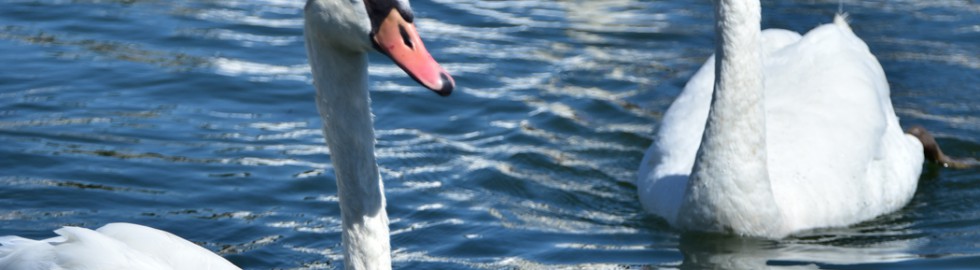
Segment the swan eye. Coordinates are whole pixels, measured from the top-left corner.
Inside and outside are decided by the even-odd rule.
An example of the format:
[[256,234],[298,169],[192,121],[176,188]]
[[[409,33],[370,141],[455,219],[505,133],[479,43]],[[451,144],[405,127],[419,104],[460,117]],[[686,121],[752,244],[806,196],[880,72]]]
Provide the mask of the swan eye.
[[411,42],[411,38],[405,28],[401,25],[399,25],[399,31],[405,45],[410,48],[414,50],[414,45],[412,41]]

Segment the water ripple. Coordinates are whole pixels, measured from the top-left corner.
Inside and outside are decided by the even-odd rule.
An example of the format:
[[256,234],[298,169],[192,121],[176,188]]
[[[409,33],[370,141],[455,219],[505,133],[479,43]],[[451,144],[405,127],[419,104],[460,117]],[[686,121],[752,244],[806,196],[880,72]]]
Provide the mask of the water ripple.
[[[460,89],[445,99],[424,91],[386,58],[372,53],[370,70],[379,166],[385,185],[391,223],[394,266],[399,269],[517,269],[802,268],[905,268],[969,267],[977,261],[980,182],[978,170],[949,171],[926,166],[917,195],[905,209],[853,227],[818,230],[780,241],[680,233],[640,210],[632,182],[643,152],[652,140],[662,113],[712,51],[712,1],[647,1],[413,0],[419,29],[429,50],[454,77]],[[225,1],[83,1],[19,0],[5,3],[0,16],[0,92],[0,233],[50,238],[52,229],[63,225],[99,226],[107,222],[128,221],[155,226],[191,239],[249,269],[342,269],[338,199],[329,149],[324,145],[303,43],[301,11],[305,0]],[[980,6],[962,1],[874,1],[845,2],[853,26],[881,61],[892,87],[892,98],[903,125],[920,124],[933,130],[949,155],[971,157],[980,152],[977,47]],[[763,26],[803,31],[829,21],[839,1],[763,1]]]

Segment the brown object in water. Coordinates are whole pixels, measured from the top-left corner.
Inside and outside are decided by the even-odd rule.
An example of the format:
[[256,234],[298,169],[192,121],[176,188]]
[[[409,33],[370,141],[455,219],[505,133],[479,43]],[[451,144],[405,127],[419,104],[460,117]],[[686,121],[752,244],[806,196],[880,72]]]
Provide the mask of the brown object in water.
[[914,136],[919,139],[923,146],[923,149],[926,161],[935,164],[945,167],[960,169],[971,167],[974,164],[950,158],[944,154],[936,141],[929,131],[923,127],[917,125],[907,130],[906,133]]

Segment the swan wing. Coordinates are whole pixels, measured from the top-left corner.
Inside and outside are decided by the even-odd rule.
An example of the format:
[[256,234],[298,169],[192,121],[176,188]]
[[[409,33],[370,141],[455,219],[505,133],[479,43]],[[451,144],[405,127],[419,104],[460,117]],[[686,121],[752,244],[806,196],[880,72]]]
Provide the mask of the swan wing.
[[225,259],[209,250],[171,233],[146,226],[128,223],[111,223],[97,229],[97,232],[126,244],[129,247],[144,254],[149,254],[156,259],[165,263],[175,269],[193,269],[226,270],[240,269]]
[[888,84],[882,67],[863,41],[855,35],[842,17],[836,17],[834,23],[822,25],[810,31],[798,41],[766,55],[765,63],[768,159],[770,178],[776,203],[780,208],[791,231],[820,227],[845,226],[895,210],[909,201],[914,193],[922,163],[921,146],[913,137],[904,134],[892,107]]
[[185,269],[239,269],[223,258],[195,244],[167,232],[139,225],[124,223],[113,223],[96,230],[67,226],[55,231],[57,237],[41,240],[33,240],[15,236],[0,237],[0,269],[21,270],[60,270],[83,269],[118,270],[162,270]]

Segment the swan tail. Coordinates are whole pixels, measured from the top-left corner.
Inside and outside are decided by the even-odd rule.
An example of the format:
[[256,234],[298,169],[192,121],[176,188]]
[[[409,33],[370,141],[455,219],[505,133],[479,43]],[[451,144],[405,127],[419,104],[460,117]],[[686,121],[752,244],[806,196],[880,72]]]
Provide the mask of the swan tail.
[[846,13],[838,13],[837,15],[836,13],[834,20],[834,24],[838,26],[846,29],[851,30],[851,29],[848,23],[847,24],[847,19],[849,15]]

